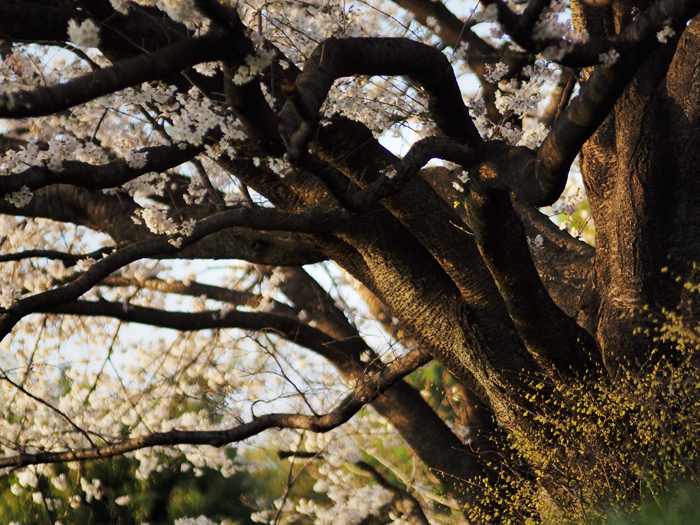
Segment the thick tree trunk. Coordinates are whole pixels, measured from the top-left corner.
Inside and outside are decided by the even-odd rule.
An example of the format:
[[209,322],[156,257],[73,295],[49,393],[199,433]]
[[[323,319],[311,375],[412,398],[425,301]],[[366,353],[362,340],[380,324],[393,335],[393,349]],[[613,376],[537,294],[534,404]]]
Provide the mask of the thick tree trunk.
[[[644,360],[649,349],[648,337],[631,335],[641,320],[626,314],[646,306],[656,308],[676,308],[682,298],[683,284],[689,277],[690,264],[700,259],[700,217],[695,211],[700,203],[700,180],[696,174],[700,158],[700,133],[698,107],[700,100],[700,20],[694,19],[676,47],[663,47],[647,60],[616,105],[615,110],[581,151],[581,166],[596,226],[596,263],[591,285],[600,303],[595,318],[588,321],[588,328],[595,331],[606,363],[613,368],[623,360]],[[669,268],[671,273],[662,273],[662,268]]]

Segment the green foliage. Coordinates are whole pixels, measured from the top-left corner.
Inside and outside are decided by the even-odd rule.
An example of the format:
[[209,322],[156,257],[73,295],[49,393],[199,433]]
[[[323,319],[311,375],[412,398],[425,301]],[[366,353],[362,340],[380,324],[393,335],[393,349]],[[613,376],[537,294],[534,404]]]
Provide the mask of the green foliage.
[[[53,479],[62,479],[63,483],[52,483],[47,475],[39,475],[37,487],[27,488],[19,494],[12,493],[12,485],[17,486],[17,475],[0,477],[0,523],[14,522],[20,525],[60,521],[64,523],[97,524],[109,523],[126,525],[146,522],[152,525],[172,524],[177,518],[206,516],[215,521],[227,520],[231,523],[253,524],[250,515],[255,509],[256,501],[269,499],[268,488],[270,481],[269,472],[259,472],[254,476],[243,471],[228,478],[209,468],[195,469],[181,469],[181,460],[163,457],[162,468],[143,481],[136,477],[137,460],[122,456],[76,465],[77,470],[72,470],[65,465],[56,465],[46,472]],[[81,481],[101,480],[95,495],[89,495],[82,489]]]
[[607,521],[608,525],[686,525],[697,523],[700,515],[700,488],[695,485],[686,483],[674,485],[665,498],[657,499],[646,497],[637,512],[627,514],[617,511],[612,511]]
[[[497,523],[605,523],[666,523],[690,523],[681,519],[691,512],[692,499],[685,496],[693,485],[696,495],[700,486],[699,463],[700,420],[698,416],[700,405],[700,329],[678,311],[653,314],[646,308],[636,313],[651,343],[650,353],[644,363],[619,367],[614,373],[595,380],[569,383],[540,378],[532,383],[535,394],[528,394],[528,399],[535,408],[529,415],[532,425],[512,437],[513,459],[509,459],[510,470],[502,473],[502,485],[490,488],[486,504],[491,500],[510,510],[506,516],[488,515],[475,509],[472,516],[483,521]],[[519,474],[518,461],[534,467],[535,477],[525,477]]]

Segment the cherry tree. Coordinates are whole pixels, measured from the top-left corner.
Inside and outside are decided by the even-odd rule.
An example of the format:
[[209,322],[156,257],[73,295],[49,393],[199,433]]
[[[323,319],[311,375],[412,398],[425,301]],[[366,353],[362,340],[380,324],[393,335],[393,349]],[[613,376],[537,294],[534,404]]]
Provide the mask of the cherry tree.
[[[700,150],[700,2],[688,0],[589,2],[575,0],[392,1],[10,0],[0,3],[1,117],[0,392],[6,416],[0,423],[0,466],[17,477],[12,492],[28,495],[51,511],[58,504],[38,489],[40,479],[59,479],[54,467],[125,454],[138,459],[142,478],[177,455],[183,468],[214,468],[226,474],[253,467],[244,450],[272,444],[295,465],[314,470],[330,504],[286,494],[256,519],[354,523],[452,522],[460,512],[475,520],[499,519],[507,505],[491,492],[501,484],[512,497],[510,520],[543,519],[574,504],[635,503],[630,491],[647,473],[625,467],[619,491],[593,496],[580,489],[581,479],[556,479],[552,458],[579,457],[580,472],[594,464],[550,423],[576,404],[567,400],[670,361],[692,363],[678,348],[690,347],[697,312],[698,209]],[[652,337],[656,318],[641,311],[676,312],[675,337]],[[673,445],[680,472],[695,473],[681,438],[661,424]],[[528,503],[516,502],[517,489],[504,483],[506,471],[529,483],[533,496]],[[75,505],[99,494],[100,481],[82,478]],[[683,414],[693,406],[690,397],[673,409]],[[670,396],[683,386],[665,383]],[[446,388],[439,397],[428,383]]]

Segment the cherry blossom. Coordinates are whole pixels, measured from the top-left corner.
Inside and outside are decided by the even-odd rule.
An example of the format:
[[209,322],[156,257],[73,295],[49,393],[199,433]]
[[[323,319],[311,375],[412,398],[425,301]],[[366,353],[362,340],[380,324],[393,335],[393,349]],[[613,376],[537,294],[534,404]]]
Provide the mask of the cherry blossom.
[[[502,268],[486,265],[521,252],[533,302],[549,295],[535,265],[568,242],[587,255],[596,240],[576,155],[601,122],[575,108],[616,99],[596,86],[598,77],[615,76],[615,94],[630,80],[612,67],[637,44],[635,31],[612,37],[572,28],[572,9],[567,1],[543,5],[489,1],[457,11],[451,3],[423,2],[112,0],[70,11],[50,37],[9,35],[0,63],[2,120],[0,249],[0,400],[10,416],[0,420],[0,446],[11,494],[61,513],[102,500],[107,481],[81,476],[71,453],[83,460],[119,453],[134,459],[140,481],[168,467],[200,475],[209,467],[227,476],[257,469],[256,452],[274,447],[290,470],[307,468],[317,494],[256,502],[251,518],[261,523],[305,518],[319,524],[359,523],[373,515],[387,522],[408,523],[408,507],[436,524],[460,521],[491,470],[462,456],[484,447],[482,437],[462,413],[477,406],[473,392],[455,386],[442,400],[427,388],[428,376],[463,386],[472,378],[493,411],[491,431],[511,431],[525,422],[516,394],[500,400],[497,393],[527,391],[527,382],[503,388],[512,377],[565,374],[563,344],[552,350],[550,325],[563,324],[582,346],[591,337],[556,301],[514,303]],[[436,468],[434,452],[416,445],[418,409],[435,417],[430,425],[444,440],[448,461]],[[644,41],[666,44],[686,27],[664,13],[664,21],[640,13]],[[524,225],[500,234],[502,246],[486,231],[493,217]],[[514,357],[491,362],[501,341],[516,341]],[[517,317],[541,306],[546,325]],[[210,525],[208,516],[193,516],[175,521],[180,525]],[[459,492],[463,467],[475,492]],[[134,502],[122,494],[113,503],[125,508]],[[45,485],[64,499],[46,496]],[[491,309],[484,297],[501,301]]]
[[90,19],[85,20],[81,23],[73,19],[69,21],[68,28],[68,34],[71,41],[82,47],[99,47],[99,29],[95,22]]

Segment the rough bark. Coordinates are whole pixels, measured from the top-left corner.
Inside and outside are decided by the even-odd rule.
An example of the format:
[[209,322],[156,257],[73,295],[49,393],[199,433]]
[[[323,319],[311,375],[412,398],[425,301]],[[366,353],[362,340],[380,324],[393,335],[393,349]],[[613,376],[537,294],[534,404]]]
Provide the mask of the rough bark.
[[[591,326],[595,329],[606,362],[614,366],[623,360],[644,360],[649,346],[644,337],[631,337],[632,328],[640,321],[620,316],[648,305],[673,308],[679,304],[683,282],[677,283],[661,274],[662,268],[669,267],[680,275],[687,275],[689,264],[699,258],[700,248],[697,243],[698,219],[690,210],[697,204],[698,182],[695,175],[698,158],[698,109],[699,94],[697,73],[698,63],[698,19],[689,25],[676,47],[660,49],[645,62],[603,125],[582,150],[582,170],[596,225],[596,264],[590,287],[600,304]],[[673,129],[673,141],[658,130]]]
[[[493,473],[482,461],[493,457],[481,443],[468,451],[413,388],[401,381],[409,367],[373,367],[360,359],[369,348],[327,295],[296,266],[331,258],[369,290],[387,318],[391,315],[419,349],[410,366],[435,358],[477,397],[470,408],[478,412],[483,403],[507,431],[521,434],[540,427],[528,414],[533,383],[543,377],[572,381],[605,373],[601,361],[613,375],[621,364],[648,358],[648,340],[631,334],[640,322],[622,314],[649,305],[669,309],[684,301],[688,264],[700,259],[700,179],[700,22],[697,1],[665,0],[637,5],[623,0],[600,10],[572,2],[574,24],[592,33],[591,43],[573,45],[560,63],[584,68],[577,96],[570,100],[575,76],[571,74],[544,118],[554,127],[537,152],[481,139],[447,60],[436,48],[405,39],[331,39],[321,42],[301,69],[280,70],[281,50],[261,78],[274,94],[288,99],[279,109],[268,104],[258,78],[239,87],[232,78],[255,46],[235,11],[209,1],[199,1],[215,27],[210,34],[193,38],[183,26],[162,18],[156,9],[134,8],[128,16],[115,14],[107,0],[99,0],[84,11],[69,3],[4,1],[0,7],[0,33],[10,41],[66,41],[67,20],[95,16],[103,25],[102,51],[114,64],[63,84],[0,95],[0,117],[13,118],[51,114],[150,79],[174,86],[183,94],[194,83],[223,110],[237,116],[248,139],[236,142],[236,155],[221,154],[214,160],[230,175],[265,198],[265,203],[228,206],[212,187],[209,204],[189,205],[181,198],[187,175],[169,175],[174,194],[160,199],[174,217],[198,219],[198,226],[181,250],[131,220],[139,204],[118,187],[147,171],[172,170],[200,154],[204,146],[149,148],[149,164],[140,171],[117,159],[103,167],[67,161],[59,173],[40,166],[0,179],[0,192],[9,194],[27,186],[35,195],[21,210],[2,198],[0,213],[70,222],[111,236],[117,249],[73,281],[21,300],[1,312],[0,331],[5,336],[22,317],[37,312],[109,315],[123,320],[190,330],[229,326],[275,331],[327,358],[348,381],[358,382],[356,394],[327,416],[275,415],[217,434],[162,434],[98,449],[17,458],[2,464],[13,465],[96,457],[172,442],[222,444],[277,425],[323,431],[340,424],[369,402],[395,426],[426,464],[441,475],[455,498],[466,502],[459,483]],[[94,286],[122,286],[110,273],[144,257],[234,258],[286,268],[282,290],[294,305],[270,314],[237,312],[215,319],[209,315],[181,314],[77,300]],[[319,128],[319,111],[336,79],[362,75],[402,75],[422,88],[440,135],[419,143],[401,160],[382,147],[367,127],[342,116]],[[486,64],[506,60],[513,78],[531,58],[525,53],[503,53],[482,40],[438,2],[396,1],[423,22],[438,17],[442,42],[454,47],[464,40],[472,45],[468,61],[483,80]],[[578,153],[596,227],[595,250],[561,232],[535,209],[553,203],[563,192],[572,162]],[[553,42],[535,39],[532,30],[546,3],[531,1],[520,16],[499,0],[492,0],[502,26],[515,41],[534,54]],[[432,157],[456,162],[473,177],[455,210],[454,173],[436,168],[421,169]],[[224,72],[207,78],[185,69],[207,60],[222,60]],[[83,255],[36,252],[3,255],[5,261],[42,256],[75,262]],[[258,161],[288,155],[290,169],[283,177]],[[206,294],[253,307],[255,298],[207,289]],[[617,47],[623,58],[611,67],[600,66],[600,52]],[[489,117],[501,121],[493,103],[496,85],[484,83]],[[662,46],[656,35],[665,24],[672,24],[677,37]],[[531,256],[526,239],[539,234],[545,239],[544,249]],[[295,308],[311,311],[316,329],[295,319]],[[22,138],[3,137],[0,149],[23,146]],[[697,319],[697,306],[687,305],[689,318]],[[19,23],[29,13],[42,23]],[[486,410],[473,419],[488,425]],[[204,142],[212,147],[221,136],[211,135]],[[372,392],[362,385],[370,371]],[[394,181],[387,174],[393,167],[399,172]],[[195,293],[172,286],[171,293]],[[141,284],[163,290],[162,283]]]

